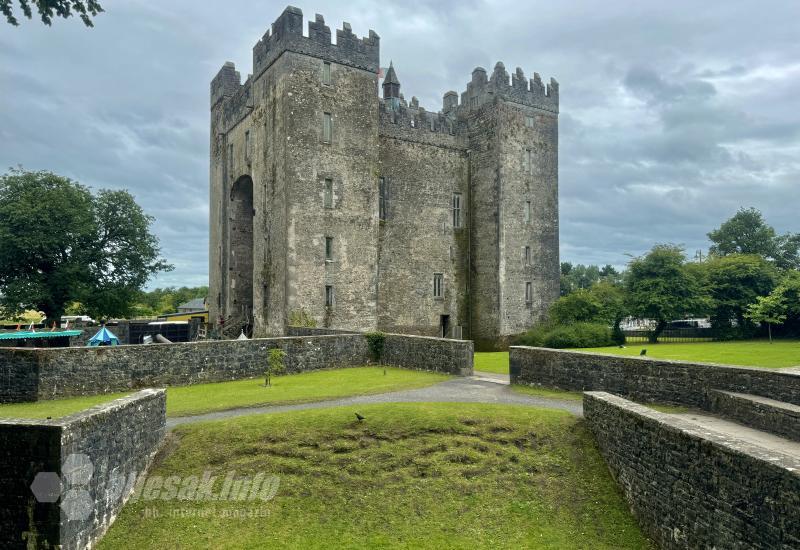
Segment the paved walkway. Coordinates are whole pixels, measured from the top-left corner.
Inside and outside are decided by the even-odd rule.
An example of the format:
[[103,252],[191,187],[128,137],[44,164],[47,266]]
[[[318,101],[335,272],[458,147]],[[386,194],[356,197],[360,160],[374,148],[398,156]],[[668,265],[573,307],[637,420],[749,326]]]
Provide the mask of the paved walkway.
[[458,378],[423,388],[372,395],[358,396],[309,403],[242,408],[193,416],[168,418],[166,427],[171,428],[183,424],[261,414],[362,404],[416,402],[453,402],[476,403],[513,404],[565,410],[575,415],[582,416],[582,401],[539,397],[515,392],[510,388],[508,375],[490,373],[476,372],[474,376],[465,378]]

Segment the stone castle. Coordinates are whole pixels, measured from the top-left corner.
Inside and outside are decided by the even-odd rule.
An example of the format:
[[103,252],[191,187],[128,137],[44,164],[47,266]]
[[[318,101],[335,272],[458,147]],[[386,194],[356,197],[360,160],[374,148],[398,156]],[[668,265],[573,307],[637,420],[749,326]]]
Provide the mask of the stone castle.
[[253,74],[243,83],[233,63],[225,63],[211,83],[210,246],[210,319],[228,327],[241,326],[258,336],[284,334],[287,324],[312,318],[318,326],[474,339],[479,350],[495,347],[541,320],[559,292],[558,170],[558,82],[543,83],[538,73],[529,81],[518,67],[510,79],[502,63],[497,63],[491,75],[478,66],[463,93],[446,92],[440,112],[425,110],[416,99],[405,101],[394,66],[387,69],[380,87],[379,37],[374,31],[359,39],[345,22],[332,44],[330,29],[318,14],[304,37],[302,11],[288,6],[253,49]]

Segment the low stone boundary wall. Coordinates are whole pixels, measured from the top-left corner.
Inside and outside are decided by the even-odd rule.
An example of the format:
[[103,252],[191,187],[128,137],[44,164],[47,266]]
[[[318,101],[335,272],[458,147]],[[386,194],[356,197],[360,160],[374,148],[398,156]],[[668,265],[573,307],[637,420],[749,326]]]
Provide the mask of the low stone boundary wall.
[[687,421],[664,414],[604,392],[586,392],[583,405],[584,416],[614,477],[621,487],[643,529],[664,549],[709,548],[800,548],[800,458],[777,453],[704,430]]
[[710,411],[721,416],[735,420],[750,427],[788,438],[800,442],[800,406],[788,404],[765,398],[744,394],[712,390],[710,394]]
[[164,391],[149,389],[60,419],[39,421],[0,418],[0,548],[46,548],[81,549],[90,547],[104,534],[131,493],[136,479],[145,472],[163,440],[166,428],[166,395]]
[[710,405],[709,392],[713,389],[758,395],[800,406],[800,375],[766,369],[666,360],[531,347],[514,346],[510,348],[510,370],[512,383],[544,386],[573,391],[605,391],[639,400],[686,405],[707,409]]
[[286,336],[315,336],[326,335],[349,334],[358,334],[358,332],[350,330],[325,328],[311,327],[287,326],[286,329]]
[[[366,336],[359,334],[216,341],[90,348],[0,349],[0,402],[17,402],[124,391],[145,387],[181,385],[235,380],[262,376],[266,368],[269,349],[276,348],[284,350],[286,371],[291,374],[318,369],[362,366],[368,364],[371,358]],[[388,365],[460,375],[472,374],[472,342],[402,335],[386,335],[382,361]]]
[[382,362],[389,365],[414,369],[425,370],[463,376],[471,376],[473,372],[474,349],[472,341],[436,338],[432,337],[386,334],[382,358]]

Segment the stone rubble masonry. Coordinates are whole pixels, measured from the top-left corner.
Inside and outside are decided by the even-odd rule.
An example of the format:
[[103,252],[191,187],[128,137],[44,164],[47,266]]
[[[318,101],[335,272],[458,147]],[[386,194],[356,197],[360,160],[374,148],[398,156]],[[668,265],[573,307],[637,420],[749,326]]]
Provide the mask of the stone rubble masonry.
[[709,410],[711,403],[710,390],[718,390],[756,395],[800,406],[800,375],[768,369],[738,367],[708,363],[698,363],[542,348],[514,346],[510,348],[510,371],[512,383],[543,386],[573,391],[605,391],[638,400],[683,405]]
[[[0,547],[5,549],[26,548],[61,548],[65,550],[91,548],[107,530],[131,493],[115,481],[144,474],[162,443],[166,429],[166,394],[164,390],[146,389],[126,397],[56,420],[0,419]],[[60,508],[60,502],[38,502],[31,488],[37,473],[51,472],[62,479],[62,498],[70,488],[87,497],[92,509],[86,519],[69,519]],[[90,478],[68,479],[61,467],[70,455],[87,455],[93,467]]]
[[731,392],[712,390],[710,394],[710,411],[716,414],[736,421],[756,429],[768,432],[800,442],[800,406],[789,404],[758,396]]
[[584,416],[614,477],[620,485],[640,524],[650,537],[664,550],[695,548],[740,549],[800,548],[800,459],[705,430],[685,420],[659,412],[604,392],[586,392],[583,403]]
[[[253,49],[253,73],[244,80],[232,62],[225,63],[210,84],[209,311],[211,322],[249,329],[255,337],[284,336],[286,323],[297,313],[309,314],[320,327],[473,339],[478,349],[505,348],[510,338],[542,320],[559,291],[558,196],[558,135],[559,85],[554,79],[545,84],[536,72],[529,80],[520,67],[510,72],[499,62],[490,73],[477,66],[462,93],[445,92],[441,110],[427,110],[413,97],[406,102],[399,79],[379,98],[380,39],[374,31],[359,39],[345,22],[332,43],[332,32],[320,14],[308,21],[306,37],[302,11],[289,5]],[[442,274],[442,295],[434,295],[434,274]]]
[[[361,334],[334,334],[336,335],[285,337],[266,339],[238,340],[85,348],[19,349],[0,349],[0,402],[15,402],[117,392],[145,387],[183,385],[244,379],[262,376],[266,368],[269,348],[280,348],[286,352],[285,365],[288,374],[320,369],[365,366],[371,359],[366,337]],[[384,353],[384,363],[407,368],[461,375],[472,374],[472,342],[400,335],[387,335]]]

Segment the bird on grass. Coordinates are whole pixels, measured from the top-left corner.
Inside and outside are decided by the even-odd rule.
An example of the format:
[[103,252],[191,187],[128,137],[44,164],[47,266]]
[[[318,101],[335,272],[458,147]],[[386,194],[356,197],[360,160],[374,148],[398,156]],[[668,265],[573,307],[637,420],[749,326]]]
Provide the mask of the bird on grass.
[[647,349],[645,348],[640,351],[640,356],[646,356],[647,352]]
[[358,421],[360,422],[366,419],[365,418],[365,417],[361,415],[357,412],[354,413]]

